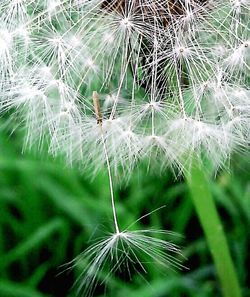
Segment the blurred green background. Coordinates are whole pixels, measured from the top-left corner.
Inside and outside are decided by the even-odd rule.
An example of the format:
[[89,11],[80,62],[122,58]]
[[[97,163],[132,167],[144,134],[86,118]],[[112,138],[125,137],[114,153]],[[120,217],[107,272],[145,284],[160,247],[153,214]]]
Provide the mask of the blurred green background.
[[[22,153],[23,135],[21,131],[11,134],[5,129],[1,129],[0,135],[0,297],[15,297],[76,296],[76,289],[73,285],[82,269],[77,269],[62,273],[64,269],[62,265],[70,261],[90,245],[90,241],[112,230],[112,218],[107,177],[105,172],[92,179],[78,167],[68,168],[62,160],[49,158],[45,152],[30,151]],[[156,228],[170,230],[182,234],[184,238],[176,237],[174,241],[183,247],[183,252],[187,259],[184,263],[190,270],[177,271],[167,270],[163,272],[153,265],[144,280],[137,278],[132,282],[122,280],[117,277],[111,278],[106,292],[103,286],[97,287],[95,296],[122,297],[184,297],[188,296],[204,297],[221,296],[219,284],[216,279],[214,268],[204,236],[196,216],[185,182],[180,177],[177,181],[170,172],[161,173],[161,176],[147,173],[145,168],[140,166],[125,186],[116,187],[118,213],[122,226],[125,227],[143,215],[165,204],[166,206],[138,223],[138,228]],[[250,265],[249,249],[250,209],[250,165],[248,156],[233,156],[231,169],[219,171],[215,179],[211,177],[210,186],[222,218],[244,296],[250,296],[250,290],[246,287],[250,282],[250,275],[248,269]]]

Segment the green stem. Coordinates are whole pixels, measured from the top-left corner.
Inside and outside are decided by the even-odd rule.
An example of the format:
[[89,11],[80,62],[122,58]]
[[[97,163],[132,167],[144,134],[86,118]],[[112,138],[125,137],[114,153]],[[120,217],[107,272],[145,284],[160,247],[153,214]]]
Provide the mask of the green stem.
[[194,159],[188,174],[186,174],[186,179],[190,190],[191,196],[199,218],[200,223],[204,231],[207,241],[217,272],[218,277],[220,281],[223,294],[224,297],[241,297],[241,293],[233,262],[231,258],[225,234],[215,204],[214,200],[210,191],[208,179],[205,174],[205,171],[200,162]]

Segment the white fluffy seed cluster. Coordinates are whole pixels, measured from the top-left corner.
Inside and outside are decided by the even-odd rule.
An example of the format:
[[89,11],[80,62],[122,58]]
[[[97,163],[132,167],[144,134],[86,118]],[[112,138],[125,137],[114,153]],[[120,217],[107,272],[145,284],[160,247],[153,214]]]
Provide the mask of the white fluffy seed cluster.
[[[48,141],[51,154],[65,154],[69,162],[79,161],[85,164],[94,163],[96,170],[105,163],[102,138],[104,138],[108,151],[110,162],[114,169],[122,168],[129,171],[141,159],[147,159],[161,166],[170,166],[182,168],[190,155],[204,155],[214,162],[217,166],[221,166],[234,150],[247,148],[249,143],[250,105],[250,0],[168,0],[12,0],[2,0],[0,4],[0,108],[2,113],[11,110],[15,110],[14,117],[20,117],[19,122],[26,126],[26,146]],[[91,97],[92,91],[98,91],[100,98],[100,109],[102,116],[102,130],[97,123]]]

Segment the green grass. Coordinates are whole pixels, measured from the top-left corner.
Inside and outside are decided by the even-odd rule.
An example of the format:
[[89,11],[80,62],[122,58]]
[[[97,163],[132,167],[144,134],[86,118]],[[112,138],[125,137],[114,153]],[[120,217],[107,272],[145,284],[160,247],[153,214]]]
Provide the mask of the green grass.
[[[43,153],[28,152],[21,154],[22,134],[15,134],[10,137],[2,130],[0,137],[0,297],[10,297],[75,296],[75,289],[71,288],[82,268],[63,273],[62,265],[70,261],[88,246],[90,241],[112,230],[112,216],[110,204],[108,182],[105,171],[92,180],[79,168],[67,168],[62,160],[54,160]],[[142,215],[163,205],[167,206],[138,223],[138,228],[162,228],[180,233],[184,238],[176,237],[175,241],[183,247],[183,252],[187,259],[184,263],[189,269],[181,271],[160,271],[159,267],[150,266],[149,273],[144,277],[149,284],[137,276],[131,283],[116,276],[110,280],[106,296],[131,297],[210,297],[221,296],[221,290],[215,274],[215,270],[209,250],[188,193],[188,187],[182,179],[176,181],[169,171],[161,175],[147,174],[143,165],[133,175],[127,185],[116,189],[118,214],[123,228],[136,220]],[[215,198],[223,223],[244,297],[250,296],[250,290],[246,287],[250,279],[248,270],[249,262],[250,193],[250,168],[247,158],[234,156],[231,173],[220,171],[215,181],[212,177],[208,186]],[[104,291],[101,286],[96,292],[96,296],[104,296]]]

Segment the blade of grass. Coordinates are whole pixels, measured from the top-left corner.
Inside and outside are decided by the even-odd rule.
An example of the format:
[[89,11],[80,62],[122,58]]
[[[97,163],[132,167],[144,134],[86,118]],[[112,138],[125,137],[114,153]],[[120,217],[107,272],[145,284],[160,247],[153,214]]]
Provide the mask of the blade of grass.
[[41,243],[55,232],[64,228],[65,224],[64,221],[58,218],[55,218],[48,223],[43,225],[33,234],[27,239],[22,242],[13,249],[8,253],[1,258],[0,263],[0,270],[4,270],[6,266],[10,265],[12,263],[18,259],[28,254],[28,252],[32,250],[36,247],[40,245]]

